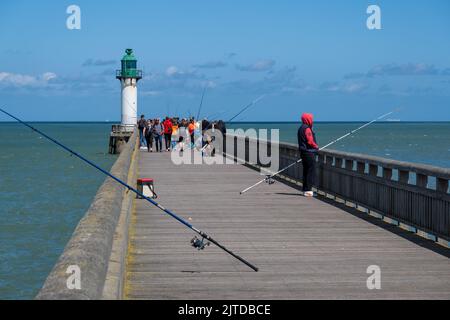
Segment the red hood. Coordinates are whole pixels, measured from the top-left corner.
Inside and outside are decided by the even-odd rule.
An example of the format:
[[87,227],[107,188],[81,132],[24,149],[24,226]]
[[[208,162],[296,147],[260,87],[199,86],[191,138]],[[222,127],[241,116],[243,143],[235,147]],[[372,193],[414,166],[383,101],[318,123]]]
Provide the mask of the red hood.
[[303,113],[301,118],[302,122],[303,123],[307,125],[312,128],[313,124],[313,115],[309,113]]

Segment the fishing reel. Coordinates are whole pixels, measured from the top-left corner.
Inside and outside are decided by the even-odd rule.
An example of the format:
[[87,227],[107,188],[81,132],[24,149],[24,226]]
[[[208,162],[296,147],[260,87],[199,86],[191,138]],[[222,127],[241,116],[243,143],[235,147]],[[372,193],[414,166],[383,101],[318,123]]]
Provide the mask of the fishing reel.
[[191,241],[191,245],[195,248],[200,251],[205,249],[205,247],[210,245],[210,242],[205,242],[205,238],[199,239],[196,235]]
[[272,177],[271,175],[266,175],[265,179],[266,180],[264,181],[270,185],[274,184],[275,182],[275,181]]

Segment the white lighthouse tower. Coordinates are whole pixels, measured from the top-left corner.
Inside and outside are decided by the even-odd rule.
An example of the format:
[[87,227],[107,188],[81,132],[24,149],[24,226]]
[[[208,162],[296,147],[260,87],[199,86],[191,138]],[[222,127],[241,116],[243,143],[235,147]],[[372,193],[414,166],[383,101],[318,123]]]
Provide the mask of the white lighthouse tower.
[[120,80],[121,84],[121,124],[119,125],[114,124],[110,133],[109,148],[109,152],[112,154],[116,154],[121,152],[128,141],[132,136],[137,123],[137,83],[142,77],[142,71],[137,69],[137,62],[132,49],[125,49],[126,54],[125,54],[121,61],[121,69],[116,71],[116,78]]
[[137,122],[137,83],[142,77],[142,71],[137,69],[137,62],[132,49],[125,49],[126,54],[125,54],[121,61],[121,70],[116,70],[116,78],[121,81],[121,131],[133,131]]

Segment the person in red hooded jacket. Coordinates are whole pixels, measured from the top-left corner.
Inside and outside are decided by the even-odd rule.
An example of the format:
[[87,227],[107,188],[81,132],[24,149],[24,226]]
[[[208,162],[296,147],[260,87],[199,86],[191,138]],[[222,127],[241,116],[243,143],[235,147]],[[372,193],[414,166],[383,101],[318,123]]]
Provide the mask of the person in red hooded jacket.
[[312,189],[312,187],[315,183],[315,165],[316,161],[315,159],[317,152],[319,148],[315,138],[315,134],[312,128],[313,126],[313,115],[308,113],[303,113],[301,118],[302,124],[298,131],[298,139],[300,154],[302,160],[303,170],[303,192],[306,197],[310,197],[314,196]]
[[173,129],[173,125],[171,119],[168,117],[167,116],[164,122],[163,121],[164,130],[164,134],[166,151],[170,151],[171,138]]

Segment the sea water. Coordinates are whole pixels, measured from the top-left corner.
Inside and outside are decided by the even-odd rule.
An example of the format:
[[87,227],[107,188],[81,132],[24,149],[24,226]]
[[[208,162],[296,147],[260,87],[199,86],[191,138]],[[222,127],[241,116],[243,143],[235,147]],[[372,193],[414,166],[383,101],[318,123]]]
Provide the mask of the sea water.
[[[0,299],[32,299],[39,290],[64,248],[79,221],[88,208],[97,190],[104,180],[105,176],[86,164],[24,126],[14,123],[0,123]],[[107,124],[77,123],[36,123],[36,127],[104,168],[109,170],[117,157],[108,154],[108,144],[111,125]]]

